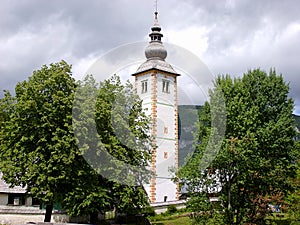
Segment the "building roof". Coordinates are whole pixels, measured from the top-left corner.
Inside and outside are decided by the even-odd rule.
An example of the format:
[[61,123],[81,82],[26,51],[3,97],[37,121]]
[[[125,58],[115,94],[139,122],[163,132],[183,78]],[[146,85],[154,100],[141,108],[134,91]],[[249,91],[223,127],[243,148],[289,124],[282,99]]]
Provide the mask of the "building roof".
[[163,71],[177,75],[179,75],[173,68],[171,65],[163,60],[157,59],[150,59],[152,60],[148,60],[141,64],[137,70],[137,72],[132,75],[135,75],[152,69],[155,69]]
[[0,173],[0,193],[26,193],[26,189],[23,188],[18,186],[11,188],[9,186],[2,178],[2,173]]

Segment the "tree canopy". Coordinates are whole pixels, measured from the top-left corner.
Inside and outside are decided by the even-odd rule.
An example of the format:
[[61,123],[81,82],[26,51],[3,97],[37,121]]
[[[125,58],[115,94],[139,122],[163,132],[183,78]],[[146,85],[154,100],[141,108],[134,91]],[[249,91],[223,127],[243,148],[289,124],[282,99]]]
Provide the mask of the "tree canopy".
[[[143,182],[147,182],[148,176],[146,168],[148,166],[150,158],[150,138],[148,133],[149,125],[149,119],[143,111],[141,101],[135,92],[132,85],[128,82],[123,85],[118,76],[115,75],[108,79],[102,82],[98,85],[91,76],[87,76],[84,81],[79,82],[79,87],[76,94],[73,111],[73,121],[75,128],[75,135],[78,141],[79,149],[87,162],[97,173],[103,187],[107,189],[108,198],[106,202],[119,211],[132,213],[141,210],[141,207],[148,204],[147,196],[142,186]],[[87,198],[84,198],[90,208],[94,208],[95,204]],[[86,192],[83,187],[79,192],[84,196]]]
[[[293,188],[291,182],[286,178],[295,176],[295,161],[296,157],[295,136],[295,124],[292,116],[293,106],[293,101],[289,96],[289,87],[280,75],[276,74],[275,70],[271,70],[269,74],[259,69],[249,71],[240,78],[232,79],[229,75],[216,77],[215,88],[209,93],[212,101],[221,89],[226,106],[226,129],[220,150],[210,165],[204,168],[200,165],[210,138],[215,135],[216,129],[223,129],[212,124],[212,104],[206,103],[199,118],[198,131],[195,136],[197,142],[196,151],[189,159],[186,164],[181,170],[179,175],[188,185],[190,190],[195,191],[192,195],[192,200],[206,194],[217,195],[225,212],[224,220],[225,224],[240,224],[245,221],[263,225],[268,209],[268,204],[279,204],[274,196],[283,195]],[[204,210],[202,206],[198,210]]]
[[[119,77],[115,76],[99,84],[90,76],[86,76],[85,80],[76,82],[72,77],[71,66],[64,61],[44,66],[39,70],[35,71],[27,80],[18,83],[13,97],[8,91],[0,102],[0,170],[3,174],[3,179],[12,186],[23,186],[31,196],[40,200],[46,207],[45,222],[50,222],[54,203],[61,203],[70,215],[90,214],[95,218],[99,212],[107,210],[114,206],[123,211],[139,210],[142,206],[147,204],[147,197],[141,185],[141,181],[148,176],[145,170],[130,170],[134,168],[146,168],[150,158],[149,141],[148,131],[149,121],[142,109],[138,96],[134,94],[131,83],[121,84]],[[132,183],[123,183],[119,180],[114,180],[106,176],[107,171],[119,178],[125,174]],[[114,162],[99,160],[105,151]],[[89,136],[89,128],[95,134]],[[130,165],[135,167],[125,166]]]
[[[6,182],[13,186],[18,185],[25,187],[30,194],[40,200],[47,205],[47,212],[52,210],[53,203],[61,201],[64,194],[70,185],[70,178],[73,172],[73,164],[77,150],[75,139],[72,130],[72,105],[76,86],[75,81],[71,76],[71,68],[65,61],[50,65],[50,67],[44,65],[40,70],[34,71],[32,76],[27,81],[19,82],[15,89],[16,95],[12,104],[8,107],[12,109],[1,130],[1,134],[0,169]],[[49,221],[51,214],[46,213],[45,221]]]

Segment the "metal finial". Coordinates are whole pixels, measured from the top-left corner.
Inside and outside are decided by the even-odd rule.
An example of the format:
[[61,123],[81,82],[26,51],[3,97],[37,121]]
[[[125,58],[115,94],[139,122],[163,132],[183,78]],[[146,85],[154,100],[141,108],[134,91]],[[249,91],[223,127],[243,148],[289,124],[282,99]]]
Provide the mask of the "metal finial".
[[155,0],[155,11],[157,14],[158,8],[157,10],[158,6],[158,0]]

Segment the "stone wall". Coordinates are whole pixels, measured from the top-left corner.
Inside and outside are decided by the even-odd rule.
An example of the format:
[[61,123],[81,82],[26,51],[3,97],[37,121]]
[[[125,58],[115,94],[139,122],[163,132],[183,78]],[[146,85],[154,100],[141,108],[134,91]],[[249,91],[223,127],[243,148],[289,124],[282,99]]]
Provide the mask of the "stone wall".
[[[39,223],[43,221],[44,221],[44,215],[42,214],[0,214],[0,224],[13,225],[18,225],[30,223]],[[69,217],[67,215],[63,214],[53,214],[52,217],[51,221],[57,223],[65,223],[69,221]]]
[[[42,210],[38,208],[40,207],[26,206],[7,206],[1,205],[0,210],[0,224],[14,225],[25,224],[30,222],[34,223],[43,222],[44,220],[45,210]],[[65,213],[57,211],[53,211],[52,217],[51,221],[56,222],[65,222],[63,223],[69,222],[69,218]]]

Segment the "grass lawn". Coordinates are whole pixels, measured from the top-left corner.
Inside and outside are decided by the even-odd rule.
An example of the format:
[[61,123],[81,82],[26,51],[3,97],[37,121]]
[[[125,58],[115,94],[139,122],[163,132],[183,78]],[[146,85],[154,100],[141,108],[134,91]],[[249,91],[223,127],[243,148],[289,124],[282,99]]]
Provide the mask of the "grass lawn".
[[[156,216],[156,218],[151,220],[150,218],[150,220],[153,225],[189,225],[191,224],[191,220],[188,216],[170,215],[171,216],[162,217]],[[300,221],[291,221],[286,214],[276,213],[278,214],[274,214],[274,216],[270,216],[267,218],[268,222],[267,224],[280,225],[300,225]]]
[[160,221],[150,222],[154,225],[188,225],[192,222],[191,221],[189,217],[181,217],[177,218],[171,218],[167,220]]

